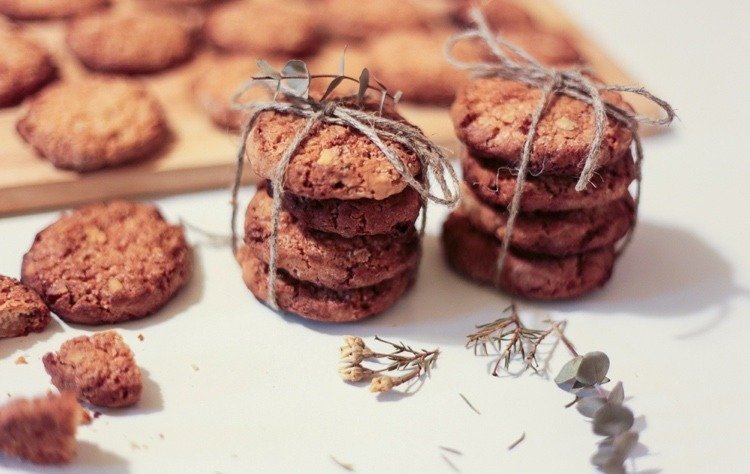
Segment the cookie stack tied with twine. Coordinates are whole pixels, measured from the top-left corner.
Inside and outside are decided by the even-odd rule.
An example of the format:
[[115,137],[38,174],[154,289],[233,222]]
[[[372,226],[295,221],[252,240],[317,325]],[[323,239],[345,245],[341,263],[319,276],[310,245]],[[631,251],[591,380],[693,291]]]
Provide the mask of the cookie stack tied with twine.
[[[474,78],[459,92],[450,112],[459,138],[466,146],[462,159],[464,197],[460,208],[451,214],[444,226],[443,241],[447,261],[456,271],[476,281],[491,284],[513,294],[534,299],[560,299],[578,297],[604,284],[610,277],[616,256],[623,250],[634,228],[639,199],[642,151],[638,130],[639,123],[666,125],[675,118],[670,105],[641,88],[602,84],[579,68],[551,69],[491,32],[480,12],[475,9],[471,15],[477,27],[451,37],[445,48],[448,60],[459,69],[471,71]],[[489,49],[495,61],[470,63],[458,60],[452,53],[457,42],[479,40]],[[667,115],[655,120],[637,115],[619,92],[639,94],[656,103]],[[635,180],[634,197],[628,190]]]
[[[424,229],[425,207],[428,201],[453,206],[458,202],[458,179],[442,150],[428,140],[419,129],[405,122],[394,109],[399,95],[391,96],[382,85],[371,86],[367,69],[356,79],[345,75],[311,76],[304,61],[292,60],[279,73],[262,60],[258,64],[264,76],[251,79],[234,97],[239,98],[255,85],[268,86],[277,92],[273,101],[236,105],[251,112],[244,127],[233,194],[232,236],[235,254],[243,269],[243,280],[254,295],[273,309],[293,313],[308,319],[330,322],[355,321],[387,310],[412,284],[420,257],[420,242]],[[244,245],[239,246],[236,228],[237,198],[244,160],[247,155],[253,172],[263,180],[246,211]],[[327,78],[333,79],[318,100],[309,97],[310,79]],[[358,82],[358,92],[351,96],[337,96],[335,90],[344,80]],[[441,195],[430,192],[431,179],[439,183]],[[414,226],[422,208],[420,230]]]

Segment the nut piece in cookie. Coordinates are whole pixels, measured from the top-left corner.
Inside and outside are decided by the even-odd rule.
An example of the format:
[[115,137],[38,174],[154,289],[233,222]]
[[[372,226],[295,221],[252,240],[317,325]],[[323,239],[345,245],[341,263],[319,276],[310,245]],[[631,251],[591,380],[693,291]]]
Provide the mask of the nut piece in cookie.
[[62,392],[73,392],[80,401],[103,407],[126,407],[138,402],[142,392],[142,377],[131,350],[116,331],[106,331],[89,337],[85,336],[77,337],[64,342],[57,353],[46,353],[43,359],[45,369],[52,379],[52,384]]
[[22,281],[40,294],[51,310],[66,321],[92,325],[112,323],[145,317],[165,305],[187,281],[191,273],[191,256],[182,227],[168,224],[153,205],[120,201],[88,205],[65,215],[37,235],[31,248],[24,257],[22,267]]
[[141,159],[154,153],[164,145],[169,136],[166,120],[161,107],[155,98],[138,83],[122,79],[90,78],[73,82],[63,82],[50,86],[31,99],[28,111],[17,124],[17,130],[23,138],[56,167],[83,172],[114,166]]
[[75,19],[70,25],[66,38],[68,46],[80,61],[87,67],[93,70],[128,74],[137,73],[148,73],[163,70],[187,60],[192,54],[195,46],[194,32],[186,21],[174,15],[159,14],[151,11],[132,12],[106,11]]
[[0,453],[27,460],[37,464],[62,464],[71,462],[75,454],[77,445],[75,435],[79,424],[87,424],[90,420],[87,413],[82,409],[72,394],[64,393],[59,395],[50,393],[46,396],[33,399],[19,399],[10,401],[0,408]]
[[109,4],[109,0],[0,0],[0,13],[17,20],[41,20],[65,18],[75,16]]
[[56,70],[51,57],[47,51],[35,42],[28,40],[17,34],[0,31],[0,42],[3,46],[0,50],[0,107],[15,105],[28,95],[34,92],[54,78]]
[[283,55],[287,56],[307,54],[315,50],[319,44],[316,20],[311,7],[304,2],[294,1],[281,2],[262,0],[240,0],[215,7],[209,15],[204,26],[204,32],[208,41],[216,47],[224,51],[260,55]]
[[0,338],[24,336],[32,332],[42,332],[50,320],[49,310],[37,293],[13,278],[0,275]]

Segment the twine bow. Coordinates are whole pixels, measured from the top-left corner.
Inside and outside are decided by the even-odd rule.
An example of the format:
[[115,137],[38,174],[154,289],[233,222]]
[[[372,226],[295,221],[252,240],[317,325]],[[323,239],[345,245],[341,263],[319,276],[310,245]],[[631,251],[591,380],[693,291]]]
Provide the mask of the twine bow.
[[[306,119],[285,150],[274,171],[271,181],[273,202],[271,223],[272,227],[269,245],[268,280],[268,303],[274,310],[278,310],[275,285],[277,277],[277,245],[282,198],[284,193],[283,184],[285,173],[290,161],[302,143],[318,124],[333,124],[352,128],[367,138],[379,149],[406,184],[418,192],[422,200],[422,209],[420,227],[420,239],[424,233],[427,201],[454,207],[459,199],[459,181],[455,171],[441,148],[430,141],[417,127],[383,116],[376,112],[353,107],[342,98],[319,101],[308,98],[306,90],[303,95],[294,95],[293,91],[285,90],[287,102],[274,101],[239,104],[238,108],[252,111],[242,130],[241,145],[237,155],[237,166],[232,195],[232,246],[236,254],[237,248],[236,218],[238,209],[237,196],[240,186],[247,140],[260,114],[267,111],[300,116]],[[422,173],[420,180],[415,179],[394,150],[386,144],[386,140],[397,143],[413,153],[419,159]],[[430,189],[430,176],[436,180],[441,190],[441,195],[434,194]],[[236,99],[254,84],[252,80],[235,95]]]
[[[665,101],[655,96],[642,87],[623,85],[606,85],[595,82],[586,76],[584,68],[555,69],[546,67],[522,49],[507,42],[500,36],[492,32],[480,10],[475,7],[469,14],[476,27],[453,35],[445,45],[445,54],[448,62],[458,69],[471,71],[475,77],[498,77],[519,82],[540,90],[540,99],[533,113],[522,151],[514,193],[509,207],[504,236],[497,264],[496,279],[498,283],[509,248],[516,219],[520,211],[520,204],[523,188],[526,180],[535,138],[541,118],[553,98],[557,94],[565,95],[591,105],[594,118],[594,134],[581,172],[574,188],[579,192],[584,191],[597,171],[600,153],[608,116],[622,123],[631,131],[633,138],[633,154],[636,170],[636,184],[634,199],[636,216],[640,199],[641,180],[642,146],[638,130],[638,124],[667,125],[676,117],[673,108]],[[665,112],[666,117],[654,118],[640,115],[605,100],[600,94],[605,91],[628,92],[642,96],[655,103]],[[453,55],[454,46],[461,41],[480,39],[489,49],[495,62],[463,62]],[[618,251],[622,251],[629,242],[632,235],[632,229]],[[512,58],[506,51],[513,53],[518,59]]]

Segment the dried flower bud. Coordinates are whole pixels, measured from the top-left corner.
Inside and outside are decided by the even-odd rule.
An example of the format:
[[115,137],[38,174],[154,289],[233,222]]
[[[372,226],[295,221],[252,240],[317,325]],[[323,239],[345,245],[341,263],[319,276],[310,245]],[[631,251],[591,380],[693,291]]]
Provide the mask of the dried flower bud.
[[387,392],[391,390],[394,386],[394,381],[392,377],[385,375],[373,378],[370,385],[370,392]]
[[363,367],[359,365],[348,366],[339,368],[338,372],[340,376],[344,381],[351,382],[358,382],[372,375],[372,371]]
[[364,352],[362,347],[356,346],[351,347],[343,346],[340,351],[340,355],[341,361],[350,364],[354,365],[362,362],[364,358]]
[[365,345],[361,337],[353,336],[345,336],[344,339],[344,346],[342,347],[360,347],[364,349]]

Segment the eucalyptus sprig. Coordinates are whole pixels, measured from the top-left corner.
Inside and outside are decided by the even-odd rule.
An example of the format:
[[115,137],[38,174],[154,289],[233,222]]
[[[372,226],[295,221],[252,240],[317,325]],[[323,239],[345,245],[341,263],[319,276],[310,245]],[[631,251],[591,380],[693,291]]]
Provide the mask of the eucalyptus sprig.
[[[404,383],[414,380],[424,374],[429,374],[431,368],[435,365],[439,352],[437,348],[431,351],[422,349],[416,350],[402,342],[396,343],[387,341],[376,336],[375,340],[389,345],[395,350],[387,353],[375,352],[366,346],[362,338],[354,336],[345,336],[344,345],[340,347],[340,361],[343,365],[338,370],[340,377],[346,382],[359,382],[365,380],[370,380],[370,391],[378,393],[386,392]],[[364,361],[388,365],[380,368],[362,366]]]

